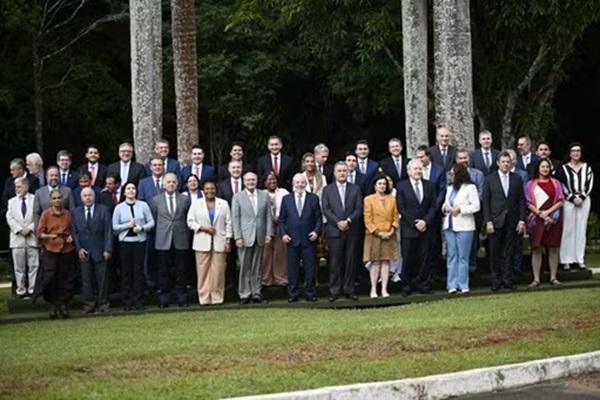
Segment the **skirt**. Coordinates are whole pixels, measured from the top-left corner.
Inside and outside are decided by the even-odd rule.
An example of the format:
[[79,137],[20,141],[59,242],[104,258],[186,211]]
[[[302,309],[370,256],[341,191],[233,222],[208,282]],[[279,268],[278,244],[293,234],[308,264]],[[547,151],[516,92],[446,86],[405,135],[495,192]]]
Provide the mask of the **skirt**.
[[395,234],[388,239],[383,239],[366,232],[363,249],[363,262],[374,261],[389,261],[398,259],[400,256],[398,242]]

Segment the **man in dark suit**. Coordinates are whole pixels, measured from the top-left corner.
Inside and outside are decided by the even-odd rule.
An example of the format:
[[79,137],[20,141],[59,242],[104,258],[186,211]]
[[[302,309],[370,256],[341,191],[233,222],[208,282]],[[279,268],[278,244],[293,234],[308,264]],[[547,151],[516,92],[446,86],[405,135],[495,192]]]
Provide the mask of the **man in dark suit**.
[[490,248],[491,286],[493,291],[497,291],[503,286],[508,289],[515,289],[512,278],[513,274],[513,253],[517,235],[522,235],[525,230],[525,205],[522,180],[515,174],[510,172],[512,167],[510,155],[506,152],[501,152],[497,162],[499,168],[498,172],[488,175],[484,189],[482,206],[483,208],[484,222],[490,241]]
[[418,282],[416,286],[421,293],[427,293],[431,292],[430,277],[430,254],[431,250],[430,239],[430,232],[437,208],[437,202],[435,190],[432,183],[422,178],[422,161],[413,158],[407,165],[409,178],[399,183],[397,187],[397,204],[401,219],[401,229],[402,255],[404,263],[401,274],[402,286],[402,295],[410,295],[412,274],[418,273]]
[[[165,173],[174,173],[179,177],[181,171],[181,167],[180,162],[176,160],[169,157],[170,147],[169,143],[166,139],[162,138],[156,142],[154,150],[155,154],[159,155],[162,160],[163,160]],[[148,176],[151,174],[151,167],[149,161],[145,166],[145,175]]]
[[551,157],[552,154],[550,146],[548,142],[543,141],[538,143],[536,150],[537,159],[529,164],[527,170],[528,176],[532,177],[536,176],[537,169],[541,160],[545,159],[549,160],[552,168],[551,173],[553,176],[561,167],[561,161],[557,159]]
[[450,169],[454,162],[455,158],[456,148],[450,144],[452,138],[451,135],[450,129],[444,126],[441,126],[436,129],[436,144],[430,148],[431,160],[434,164],[442,165],[447,172]]
[[489,130],[484,130],[479,133],[479,139],[480,149],[473,151],[468,158],[470,158],[469,167],[474,168],[482,172],[486,176],[498,169],[497,166],[496,160],[499,154],[498,150],[492,148],[493,140],[492,134]]
[[272,171],[277,178],[279,187],[289,190],[291,189],[291,182],[292,176],[297,167],[294,164],[293,159],[289,156],[281,153],[282,147],[283,147],[281,138],[277,136],[271,136],[268,140],[268,146],[269,153],[258,159],[256,167],[257,174],[259,178],[260,187],[264,189],[264,181],[268,173]]
[[154,155],[149,162],[151,167],[151,175],[140,180],[138,187],[138,199],[148,203],[157,195],[164,192],[164,163],[162,159],[159,155]]
[[131,182],[135,183],[137,187],[139,182],[145,175],[145,170],[143,165],[132,160],[134,153],[134,148],[130,143],[124,142],[119,147],[119,157],[120,161],[113,163],[108,166],[107,172],[116,174],[120,176],[121,185]]
[[329,149],[324,143],[320,143],[314,147],[313,151],[315,163],[316,167],[323,176],[325,176],[327,183],[331,183],[334,179],[333,172],[333,167],[330,163],[326,163],[329,157]]
[[324,230],[328,239],[330,273],[329,280],[330,301],[334,301],[342,294],[354,300],[358,299],[355,288],[356,275],[359,263],[355,253],[355,248],[361,244],[360,239],[362,231],[361,220],[363,211],[361,190],[358,186],[347,182],[348,167],[344,161],[336,162],[334,169],[335,181],[324,188],[322,195],[322,210],[327,222]]
[[186,256],[190,247],[190,234],[186,221],[188,209],[188,199],[177,191],[177,175],[173,173],[167,173],[164,178],[164,193],[154,197],[150,203],[150,207],[156,223],[155,245],[158,255],[159,263],[158,276],[159,298],[159,307],[164,308],[169,307],[173,276],[174,275],[175,296],[177,304],[181,307],[188,307],[188,296],[186,288],[187,271],[185,266],[189,265],[186,261]]
[[370,186],[371,181],[377,172],[379,165],[377,162],[368,158],[370,151],[369,146],[367,141],[363,139],[356,141],[355,152],[357,159],[358,166],[357,170],[366,177],[366,186]]
[[33,175],[27,173],[25,169],[25,163],[23,159],[19,158],[15,158],[10,163],[10,176],[6,179],[2,195],[2,208],[0,212],[3,216],[6,212],[8,203],[10,199],[16,195],[15,184],[15,178],[25,178],[28,182],[29,188],[29,192],[33,194],[40,186],[37,178]]
[[112,219],[109,211],[105,205],[95,203],[95,193],[92,187],[86,187],[81,192],[81,199],[82,205],[74,209],[72,215],[72,235],[81,267],[81,273],[83,304],[83,313],[92,313],[96,311],[105,312],[109,310],[108,291],[109,286],[108,277],[107,263],[111,256],[113,243],[112,226]]
[[539,157],[531,151],[532,146],[531,139],[527,136],[520,136],[517,141],[517,150],[518,154],[517,161],[517,168],[523,170],[528,171],[529,165],[538,161],[539,161]]
[[393,138],[388,141],[388,149],[390,156],[380,161],[379,164],[384,173],[388,176],[390,176],[395,186],[402,180],[407,178],[406,166],[408,161],[402,154],[403,146],[401,140],[397,138]]
[[242,176],[242,166],[241,162],[237,161],[230,161],[228,165],[229,174],[229,178],[226,179],[218,183],[217,187],[218,197],[222,198],[227,201],[230,206],[231,206],[233,196],[243,190],[244,188]]
[[79,186],[72,190],[74,199],[75,207],[78,207],[82,205],[81,193],[84,188],[91,187],[95,194],[95,198],[98,200],[101,192],[100,188],[91,185],[92,177],[88,171],[84,171],[78,176]]
[[97,187],[101,189],[104,188],[105,181],[107,174],[107,167],[104,165],[98,162],[100,155],[98,147],[94,145],[88,145],[85,156],[88,161],[86,164],[82,165],[78,168],[78,173],[81,175],[83,172],[88,171],[91,177],[91,185]]
[[366,177],[357,170],[357,155],[353,152],[348,152],[345,157],[345,162],[348,167],[347,182],[358,186],[361,192],[361,195],[364,197],[368,191]]
[[72,161],[72,154],[67,150],[61,150],[57,153],[56,160],[57,164],[59,168],[59,186],[66,186],[74,190],[78,185],[78,181],[79,179],[77,171],[71,169]]
[[204,164],[203,162],[205,155],[204,150],[198,145],[193,145],[191,152],[191,164],[182,168],[180,176],[180,182],[181,190],[183,190],[187,179],[190,175],[194,174],[201,181],[211,178],[215,177],[215,170],[212,165]]
[[294,191],[283,197],[279,219],[279,229],[281,238],[287,245],[288,275],[288,302],[297,302],[299,295],[299,279],[300,259],[302,259],[304,269],[305,285],[304,293],[307,301],[317,301],[315,289],[316,254],[316,243],[322,227],[322,216],[317,195],[306,191],[307,179],[303,174],[296,174],[293,178]]
[[[517,236],[514,248],[513,257],[513,272],[518,274],[523,273],[523,246],[524,238],[521,236]],[[512,167],[510,171],[520,177],[523,183],[524,194],[526,189],[527,183],[529,179],[529,175],[527,172],[516,167],[517,161],[517,156],[515,150],[511,149],[507,149],[506,152],[510,155],[511,159],[511,165]]]
[[100,196],[97,201],[97,202],[106,206],[109,210],[112,216],[114,208],[119,204],[120,200],[118,192],[121,183],[120,178],[117,174],[112,173],[108,174],[105,180],[105,185],[104,189],[100,191]]
[[[242,172],[241,176],[245,175],[248,172],[255,172],[255,168],[253,164],[248,161],[244,160],[244,144],[239,141],[235,141],[231,143],[230,152],[230,161],[239,161],[242,167]],[[229,162],[219,168],[219,182],[231,177],[228,170]],[[260,187],[260,181],[259,184]]]

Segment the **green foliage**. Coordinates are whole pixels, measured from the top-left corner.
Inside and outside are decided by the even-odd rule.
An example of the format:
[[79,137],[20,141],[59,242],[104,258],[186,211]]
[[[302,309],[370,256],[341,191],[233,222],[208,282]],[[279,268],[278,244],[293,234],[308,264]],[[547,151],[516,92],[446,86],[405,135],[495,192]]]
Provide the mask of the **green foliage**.
[[587,240],[592,241],[596,241],[600,239],[600,219],[597,213],[591,212],[588,220],[587,229]]

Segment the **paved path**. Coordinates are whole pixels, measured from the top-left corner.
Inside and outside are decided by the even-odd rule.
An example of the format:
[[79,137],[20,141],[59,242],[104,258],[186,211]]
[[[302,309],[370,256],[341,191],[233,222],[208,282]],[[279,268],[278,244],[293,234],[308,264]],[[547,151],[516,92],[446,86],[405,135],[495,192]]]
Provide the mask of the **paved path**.
[[461,400],[596,400],[600,399],[600,373],[596,373],[563,380],[554,381],[537,385],[495,393],[460,397]]

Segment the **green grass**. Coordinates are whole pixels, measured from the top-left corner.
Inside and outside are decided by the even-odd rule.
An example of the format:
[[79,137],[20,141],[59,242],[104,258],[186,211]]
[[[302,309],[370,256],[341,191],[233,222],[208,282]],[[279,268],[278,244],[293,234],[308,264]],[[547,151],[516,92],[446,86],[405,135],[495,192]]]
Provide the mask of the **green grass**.
[[570,290],[467,298],[381,309],[337,310],[282,309],[175,313],[24,323],[1,326],[0,397],[24,399],[127,399],[131,398],[202,399],[312,388],[323,386],[405,378],[591,351],[600,349],[600,289],[574,289]]

